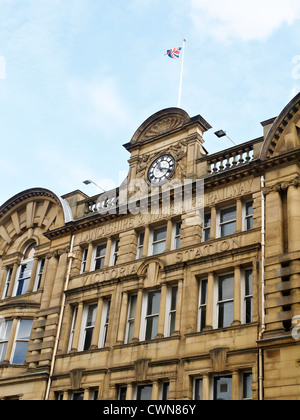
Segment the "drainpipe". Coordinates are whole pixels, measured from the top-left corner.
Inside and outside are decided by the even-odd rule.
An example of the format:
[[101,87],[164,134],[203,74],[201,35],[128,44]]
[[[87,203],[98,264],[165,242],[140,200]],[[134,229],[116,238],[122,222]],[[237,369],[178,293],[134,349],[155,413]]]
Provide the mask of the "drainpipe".
[[[266,235],[265,228],[265,196],[263,190],[265,184],[265,180],[264,176],[261,176],[261,237],[261,244],[262,248],[261,263],[261,300],[262,308],[261,306],[262,316],[261,329],[259,335],[259,341],[261,341],[266,330],[265,319],[265,233]],[[264,388],[263,384],[264,378],[263,353],[263,349],[261,347],[259,350],[259,400],[263,402],[264,396]]]
[[64,293],[68,290],[68,286],[71,272],[72,263],[75,257],[75,255],[73,252],[75,236],[73,234],[71,242],[71,247],[68,256],[69,261],[67,274],[65,282],[60,311],[59,321],[57,331],[54,348],[50,368],[50,372],[47,385],[45,400],[48,400],[49,398],[51,384],[54,371],[55,363],[58,347],[62,326],[64,312],[66,299],[66,294]]

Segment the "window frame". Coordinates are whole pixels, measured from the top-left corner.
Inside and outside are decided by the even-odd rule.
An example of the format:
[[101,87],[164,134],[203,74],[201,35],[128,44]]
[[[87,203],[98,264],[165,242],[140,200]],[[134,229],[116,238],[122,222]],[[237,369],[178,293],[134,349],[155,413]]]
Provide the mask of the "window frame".
[[[241,313],[241,320],[242,324],[249,325],[253,322],[253,302],[254,298],[253,289],[253,270],[252,266],[247,268],[243,269],[241,273],[241,306],[242,304]],[[252,277],[252,281],[251,285],[252,289],[252,294],[246,295],[246,288],[247,272],[251,272]],[[247,301],[251,301],[251,320],[249,323],[247,320]]]
[[[178,295],[178,285],[174,285],[167,288],[166,304],[165,325],[165,329],[164,333],[165,337],[171,337],[172,335],[175,331],[175,326],[177,309]],[[175,288],[176,290],[176,302],[175,309],[172,309],[172,295]],[[172,317],[174,317],[174,331],[172,332],[171,333]]]
[[[132,294],[131,296],[130,294],[129,301],[127,315],[126,329],[125,336],[125,344],[129,344],[131,342],[132,338],[130,340],[129,333],[131,331],[131,327],[132,325],[134,330],[134,326],[136,315],[136,308],[138,295],[136,294]],[[131,313],[133,300],[135,298],[136,301],[135,306],[134,316],[132,317],[130,317]],[[133,331],[132,329],[132,333],[133,335]]]
[[[166,251],[167,235],[167,224],[163,224],[161,225],[156,227],[150,230],[150,239],[149,237],[150,243],[148,256],[154,256],[159,255]],[[165,238],[164,240],[154,241],[154,234],[157,230],[161,229],[164,228],[165,230]],[[162,244],[160,243],[164,243],[165,244],[164,251],[157,253],[154,254],[154,249],[155,245]]]
[[88,253],[88,247],[87,247],[83,249],[82,254],[82,260],[81,265],[80,274],[82,274],[86,272],[86,268]]
[[[224,305],[231,302],[234,308],[234,281],[235,275],[234,277],[234,272],[228,272],[230,273],[225,273],[217,276],[216,275],[214,291],[215,297],[216,306],[215,304],[216,310],[216,314],[214,317],[214,329],[222,329],[230,327],[230,325],[228,326],[220,326],[220,305]],[[220,279],[228,276],[232,276],[233,284],[233,297],[229,299],[224,299],[220,300],[219,298],[220,294]],[[234,319],[232,319],[233,323]]]
[[[94,247],[93,252],[93,271],[95,271],[100,270],[104,268],[106,255],[107,251],[107,244],[106,242],[102,242]],[[105,251],[104,255],[101,255],[101,252],[99,257],[97,257],[97,251],[100,247],[104,249],[105,249]],[[100,261],[100,267],[98,268],[96,268],[97,262]]]
[[[211,239],[211,212],[206,212],[205,214],[204,212],[203,229],[203,238],[202,242],[205,242]],[[206,225],[205,220],[206,220],[206,216],[210,216],[209,220],[209,224]],[[208,235],[209,236],[208,238],[206,237],[207,233],[208,232],[209,232]]]
[[[217,237],[220,238],[225,238],[237,232],[237,206],[235,202],[235,204],[229,205],[228,206],[219,208],[217,212]],[[221,222],[221,218],[222,212],[228,209],[232,209],[230,208],[235,208],[235,219],[230,220],[225,222]],[[235,232],[232,233],[227,235],[222,235],[222,227],[234,223],[235,223]]]
[[[248,200],[243,203],[243,231],[249,231],[253,229],[254,227],[254,207],[253,209],[254,204],[254,200],[252,199],[250,200]],[[252,205],[253,213],[249,214],[247,214],[247,204],[250,204],[248,203],[252,203]],[[252,227],[248,228],[248,220],[252,220]]]
[[[158,313],[154,313],[148,314],[149,298],[150,294],[155,293],[159,293],[160,295],[160,301],[161,299],[161,291],[160,289],[158,290],[151,290],[145,293],[144,294],[143,296],[141,320],[140,339],[140,341],[151,341],[156,338],[147,339],[146,337],[148,322],[151,318],[157,318],[158,321],[159,319],[159,312]],[[157,331],[156,334],[157,336]],[[159,307],[158,310],[159,311]]]
[[118,256],[120,240],[121,239],[117,238],[112,243],[110,259],[110,267],[117,265],[118,260]]
[[[172,234],[173,241],[171,242],[173,243],[172,250],[176,250],[180,249],[181,242],[182,228],[182,222],[181,220],[173,223]],[[179,230],[178,228],[179,225]]]
[[111,303],[111,299],[109,298],[105,300],[104,299],[103,303],[100,332],[99,337],[98,348],[105,348],[105,347],[107,340],[107,336],[110,318]]
[[2,298],[2,300],[6,298],[8,294],[10,284],[12,280],[13,268],[14,267],[11,267],[7,268],[7,273],[4,288]]
[[[37,244],[36,242],[31,242],[25,249],[24,254],[23,252],[23,257],[17,271],[13,290],[12,297],[22,296],[26,294],[28,292],[30,281],[31,276],[33,268],[35,251]],[[26,277],[22,278],[23,279],[20,278],[22,270],[22,268],[27,266],[31,263],[31,267],[29,272]],[[32,247],[33,245],[33,255],[28,257],[29,258],[25,259],[26,254],[28,251],[30,247]],[[21,292],[19,293],[18,294],[19,290],[21,284]],[[26,267],[23,271],[26,272]]]
[[[198,311],[198,316],[197,331],[199,332],[203,332],[203,331],[206,326],[206,322],[207,302],[207,298],[208,284],[208,280],[206,277],[205,279],[201,279],[199,282],[199,292]],[[206,282],[205,299],[205,303],[201,303],[203,302],[203,286],[204,282]],[[202,327],[202,323],[203,309],[204,311],[204,327]]]
[[[138,236],[137,251],[137,257],[136,259],[138,260],[142,258],[143,258],[144,247],[145,243],[145,231],[141,231],[143,232],[138,232]],[[142,237],[142,241],[141,239]]]
[[[13,365],[23,365],[25,364],[28,350],[28,346],[30,341],[31,332],[32,334],[33,319],[26,318],[22,318],[18,320],[18,324],[16,330],[15,337],[14,337],[12,349],[10,357],[10,363]],[[19,343],[27,343],[26,351],[24,357],[24,362],[22,363],[14,363],[14,359],[16,354],[17,344]],[[31,321],[31,326],[30,333],[28,338],[18,338],[18,335],[20,331],[21,323],[25,321]]]
[[45,269],[46,258],[40,258],[38,262],[37,271],[34,285],[33,292],[35,292],[39,290],[41,285],[42,276]]
[[8,345],[10,338],[13,322],[13,320],[9,319],[10,320],[5,320],[1,322],[0,323],[0,329],[3,324],[5,325],[4,335],[2,341],[0,337],[0,343],[1,347],[0,348],[2,349],[0,353],[0,363],[2,363],[5,359],[5,357]]

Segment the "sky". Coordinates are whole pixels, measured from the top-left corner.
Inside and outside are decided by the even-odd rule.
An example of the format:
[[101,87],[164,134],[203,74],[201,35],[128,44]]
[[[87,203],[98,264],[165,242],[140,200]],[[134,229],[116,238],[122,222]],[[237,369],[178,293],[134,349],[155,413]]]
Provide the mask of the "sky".
[[205,147],[210,154],[233,146],[227,139],[219,140],[213,133],[222,128],[238,144],[260,137],[263,132],[260,122],[277,116],[287,104],[300,90],[300,0],[141,0],[0,0],[0,132],[1,152],[0,203],[27,189],[35,187],[47,188],[60,196],[78,189],[91,196],[100,192],[95,185],[86,186],[82,182],[89,178],[104,189],[114,188],[122,182],[128,171],[129,153],[121,146],[129,141],[140,125],[153,114],[165,108],[177,106],[181,63],[165,55],[168,49],[181,46],[186,38],[181,107],[192,117],[199,114],[214,127],[204,135]]

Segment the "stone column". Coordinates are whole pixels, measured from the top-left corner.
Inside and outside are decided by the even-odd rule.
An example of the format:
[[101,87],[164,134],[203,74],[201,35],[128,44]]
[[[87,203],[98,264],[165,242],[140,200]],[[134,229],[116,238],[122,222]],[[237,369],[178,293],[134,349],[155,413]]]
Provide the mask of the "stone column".
[[183,287],[183,280],[179,280],[178,283],[177,302],[176,309],[175,328],[173,335],[178,335],[180,334],[181,326],[181,313],[182,307]]
[[241,273],[240,266],[236,266],[234,270],[234,319],[232,324],[233,326],[240,325],[241,323]]
[[233,401],[237,401],[240,400],[240,378],[239,371],[234,371],[232,377],[232,399]]
[[214,277],[214,273],[209,273],[208,276],[207,296],[206,317],[206,325],[205,330],[209,330],[213,329],[213,321],[214,303],[215,305],[214,298],[214,283],[215,279]]
[[165,251],[170,251],[172,247],[172,238],[173,224],[171,219],[170,218],[167,222],[167,226],[166,241],[166,247]]
[[143,257],[147,257],[149,252],[149,248],[150,234],[150,229],[148,225],[145,229],[144,243],[143,248]]
[[31,274],[29,283],[28,292],[32,292],[34,288],[35,281],[37,276],[37,270],[39,261],[38,258],[34,258],[34,260]]
[[118,333],[117,340],[117,344],[124,344],[125,338],[125,334],[127,318],[128,308],[128,293],[124,292],[122,296],[122,300],[120,317]]
[[142,306],[143,294],[143,290],[139,290],[138,292],[136,308],[136,314],[134,324],[134,328],[132,341],[134,342],[138,342],[139,340],[140,332],[141,320]]
[[157,337],[155,338],[163,338],[164,336],[165,321],[166,311],[167,288],[167,284],[163,284],[161,290],[160,308],[159,311],[158,328]]
[[112,244],[112,238],[108,238],[107,243],[106,249],[106,253],[104,263],[104,268],[109,267],[110,263],[111,256]]
[[215,239],[216,237],[216,225],[217,213],[216,206],[212,206],[211,209],[211,222],[210,235],[210,239]]
[[92,264],[93,248],[93,244],[91,241],[88,246],[87,260],[86,263],[86,272],[89,272],[93,270]]
[[242,199],[240,198],[238,198],[236,202],[236,232],[242,232],[243,228],[243,222],[242,205]]
[[269,257],[282,254],[284,251],[283,219],[283,212],[281,196],[279,191],[272,191],[266,195],[266,257]]
[[[289,252],[299,251],[300,247],[300,185],[299,187],[292,185],[288,189],[287,195],[288,209],[288,248]],[[292,303],[291,308],[294,316],[300,316],[300,288],[291,288],[291,299]],[[300,263],[298,259],[290,262],[290,269],[292,273],[299,271],[299,267]],[[290,281],[292,285],[300,284],[300,274],[292,274],[290,277]]]
[[210,400],[210,378],[208,374],[207,374],[203,376],[203,388],[202,386],[203,393],[202,398],[205,402],[206,401]]

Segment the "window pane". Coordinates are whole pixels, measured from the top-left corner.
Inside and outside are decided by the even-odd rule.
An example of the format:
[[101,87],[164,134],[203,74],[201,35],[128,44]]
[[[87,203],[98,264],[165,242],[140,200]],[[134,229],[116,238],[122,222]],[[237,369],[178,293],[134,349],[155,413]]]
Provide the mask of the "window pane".
[[96,252],[96,258],[103,257],[105,257],[106,251],[106,245],[101,245],[97,247]]
[[128,332],[127,343],[131,343],[129,342],[131,341],[133,337],[134,327],[134,321],[130,321],[128,325]]
[[12,363],[15,364],[24,364],[26,356],[28,346],[28,342],[26,341],[27,342],[20,341],[22,342],[17,342],[16,345],[14,353],[14,355]]
[[161,293],[159,292],[150,292],[148,295],[148,304],[147,315],[158,314],[159,312],[160,305],[160,301]]
[[253,206],[253,202],[252,201],[247,203],[246,204],[246,215],[249,216],[254,214]]
[[31,332],[33,320],[21,320],[20,323],[19,332],[18,330],[17,340],[29,340]]
[[85,339],[83,351],[85,351],[89,350],[92,344],[92,341],[94,328],[90,328],[86,330],[85,335]]
[[201,291],[200,304],[202,305],[206,305],[207,299],[207,290],[208,280],[202,280],[201,283]]
[[146,331],[145,340],[152,340],[157,336],[158,326],[158,316],[154,316],[156,317],[151,317],[147,319],[146,324]]
[[6,352],[7,346],[7,342],[5,343],[0,343],[0,362],[1,364],[4,360]]
[[235,222],[228,223],[224,225],[221,226],[221,237],[223,237],[231,235],[235,233],[236,231],[236,222],[234,221]]
[[165,250],[166,246],[166,242],[164,241],[165,242],[161,242],[154,244],[153,245],[153,255],[157,255],[163,253]]
[[172,288],[171,305],[171,310],[176,310],[177,300],[177,296],[178,288],[177,286]]
[[129,319],[134,319],[135,317],[136,311],[137,299],[137,295],[133,295],[135,296],[131,296],[130,306]]
[[227,276],[223,276],[219,277],[219,301],[227,300],[229,299],[233,299],[234,297],[234,276],[232,275],[225,275]]
[[83,401],[84,397],[84,393],[74,393],[72,397],[72,400],[77,401]]
[[209,228],[211,225],[211,213],[207,213],[209,214],[205,214],[204,219],[204,228]]
[[153,235],[153,240],[154,242],[166,240],[167,227],[165,226],[154,230]]
[[144,386],[138,386],[137,395],[137,400],[141,400],[150,401],[152,398],[152,385],[148,385]]
[[252,230],[254,226],[254,222],[253,217],[248,217],[247,220],[247,230]]
[[251,373],[247,373],[243,375],[243,398],[246,399],[252,399],[252,388],[251,390],[252,384],[252,375]]
[[252,270],[247,270],[245,273],[245,294],[246,296],[253,295],[253,274]]
[[86,326],[89,327],[94,325],[95,323],[97,311],[97,305],[90,305],[88,309],[88,313]]
[[163,384],[162,400],[166,400],[164,401],[168,400],[169,386],[169,382]]
[[218,378],[214,378],[214,400],[232,400],[232,377],[216,377]]
[[225,223],[231,221],[236,220],[236,208],[235,206],[233,207],[221,210],[221,223]]
[[170,318],[170,330],[169,334],[172,335],[175,331],[175,326],[176,316],[176,312],[172,312],[174,313],[171,313]]
[[247,298],[246,301],[246,324],[248,324],[252,323],[253,315],[253,299],[251,298]]
[[120,401],[124,401],[126,400],[127,388],[128,387],[121,387],[119,391],[119,399]]
[[234,306],[233,302],[229,302],[227,303],[223,303],[219,304],[219,323],[218,328],[226,328],[230,326],[233,322],[234,311],[233,313]]
[[0,325],[0,341],[7,341],[9,338],[12,325],[12,321],[9,321],[5,322],[1,322]]
[[196,379],[195,384],[195,400],[202,400],[202,394],[203,384],[203,380],[201,379]]

